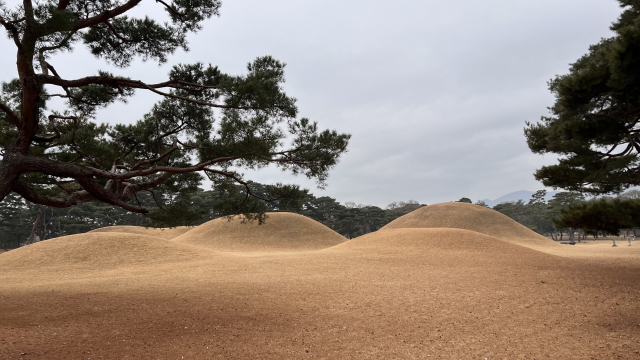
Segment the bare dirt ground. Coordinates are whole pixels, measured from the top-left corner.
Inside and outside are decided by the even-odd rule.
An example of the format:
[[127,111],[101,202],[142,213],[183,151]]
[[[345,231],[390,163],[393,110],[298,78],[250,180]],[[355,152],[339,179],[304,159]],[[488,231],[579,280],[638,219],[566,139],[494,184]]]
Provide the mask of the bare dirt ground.
[[589,240],[583,241],[574,245],[565,245],[551,249],[542,249],[548,253],[565,257],[586,258],[609,258],[616,259],[618,258],[630,260],[636,260],[640,259],[640,240],[631,241],[631,247],[627,240],[620,239],[616,239],[617,247],[612,247],[612,240],[599,240],[593,241]]
[[[569,246],[543,242],[534,237],[529,248],[523,235],[514,243],[482,233],[482,221],[452,227],[392,227],[316,251],[251,248],[241,252],[221,251],[204,243],[181,241],[120,232],[86,234],[46,241],[0,254],[0,359],[297,359],[430,359],[435,358],[468,359],[616,359],[640,359],[640,255],[635,251],[639,246],[601,247],[597,244]],[[452,209],[433,205],[423,217],[429,218]],[[458,208],[461,218],[478,211],[465,204]],[[515,234],[523,233],[518,224],[506,222]],[[294,227],[297,220],[291,218],[283,222]],[[296,235],[283,230],[283,237]],[[598,256],[603,251],[616,251]]]

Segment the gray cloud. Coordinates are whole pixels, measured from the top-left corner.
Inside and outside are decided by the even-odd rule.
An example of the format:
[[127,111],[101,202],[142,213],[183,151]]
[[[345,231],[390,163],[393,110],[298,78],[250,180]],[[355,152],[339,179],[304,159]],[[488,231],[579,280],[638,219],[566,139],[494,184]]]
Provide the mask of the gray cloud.
[[[315,194],[335,197],[341,202],[352,201],[383,206],[392,201],[414,199],[429,203],[456,200],[463,196],[474,198],[495,198],[511,191],[542,188],[532,175],[536,168],[555,159],[531,154],[523,140],[524,121],[537,121],[554,101],[545,82],[555,75],[567,72],[569,64],[587,52],[589,45],[610,34],[608,27],[620,12],[617,1],[575,0],[510,1],[506,0],[408,1],[346,1],[240,0],[224,2],[221,17],[208,21],[201,32],[190,37],[192,51],[176,53],[167,65],[137,62],[129,69],[112,71],[149,81],[163,80],[171,64],[182,62],[210,62],[231,73],[243,73],[247,62],[258,56],[270,54],[288,64],[286,89],[299,100],[300,114],[328,127],[354,134],[350,149],[332,174],[327,190],[311,189]],[[127,105],[119,104],[101,112],[98,121],[131,122],[142,116],[157,99],[154,95],[140,93]],[[79,77],[109,67],[80,49],[52,61],[67,77]],[[265,169],[253,175],[255,180],[265,182],[298,182],[312,188],[314,184],[302,178],[294,178],[275,169]],[[0,60],[0,79],[7,80],[14,76],[15,58],[5,55]],[[158,13],[152,1],[136,11]],[[0,47],[13,53],[12,43],[3,38]]]

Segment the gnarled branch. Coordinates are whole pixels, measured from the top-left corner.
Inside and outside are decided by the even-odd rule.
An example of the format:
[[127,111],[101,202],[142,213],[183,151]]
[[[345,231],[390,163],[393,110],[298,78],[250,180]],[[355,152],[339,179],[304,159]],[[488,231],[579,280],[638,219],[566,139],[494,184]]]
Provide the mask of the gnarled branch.
[[85,191],[73,192],[67,197],[55,197],[38,194],[32,187],[25,183],[17,180],[12,190],[17,193],[29,201],[39,204],[59,208],[67,208],[76,205],[81,202],[86,202],[91,200],[89,193]]
[[44,74],[40,74],[39,77],[42,83],[56,85],[65,88],[74,88],[92,85],[106,85],[114,87],[122,87],[148,90],[165,97],[183,100],[196,104],[218,108],[227,109],[237,108],[228,106],[190,98],[161,91],[157,89],[164,88],[171,88],[182,89],[176,85],[192,86],[198,88],[212,88],[212,87],[176,80],[170,80],[162,83],[154,84],[147,84],[139,80],[134,80],[123,78],[118,78],[103,76],[91,76],[73,80],[67,80]]
[[12,124],[19,128],[20,126],[20,119],[17,114],[6,105],[5,104],[0,102],[0,110],[7,114],[8,117]]
[[10,36],[14,42],[18,49],[22,49],[22,45],[20,42],[20,36],[18,31],[14,25],[19,22],[27,20],[24,17],[20,19],[11,21],[6,21],[1,15],[0,17],[0,25],[1,25],[9,32]]
[[70,0],[60,0],[58,4],[57,10],[65,10],[69,4],[70,2]]
[[100,14],[90,18],[81,20],[76,23],[72,31],[77,31],[81,29],[89,27],[94,26],[107,21],[126,12],[134,7],[139,4],[143,0],[130,0],[122,5],[110,10],[102,12]]

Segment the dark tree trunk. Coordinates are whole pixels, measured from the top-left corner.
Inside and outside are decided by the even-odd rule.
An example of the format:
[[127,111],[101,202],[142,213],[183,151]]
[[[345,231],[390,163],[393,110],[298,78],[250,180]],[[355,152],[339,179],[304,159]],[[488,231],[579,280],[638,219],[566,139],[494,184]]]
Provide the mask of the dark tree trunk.
[[20,143],[19,139],[14,139],[7,147],[3,158],[0,162],[0,201],[2,201],[8,194],[12,192],[15,184],[21,174],[21,169],[19,157],[17,153],[20,147],[19,143]]
[[35,46],[35,39],[30,32],[30,25],[22,38],[22,48],[18,50],[16,63],[22,90],[22,100],[20,118],[16,120],[18,128],[18,134],[5,149],[5,153],[0,164],[0,201],[2,201],[13,189],[18,179],[22,172],[19,159],[21,155],[27,155],[32,139],[37,133],[40,109],[40,98],[42,90],[42,86],[38,81],[33,68],[33,58]]
[[38,215],[33,225],[31,234],[29,238],[27,240],[26,245],[28,245],[34,243],[37,235],[36,234],[37,226],[39,222],[40,218],[40,215]]

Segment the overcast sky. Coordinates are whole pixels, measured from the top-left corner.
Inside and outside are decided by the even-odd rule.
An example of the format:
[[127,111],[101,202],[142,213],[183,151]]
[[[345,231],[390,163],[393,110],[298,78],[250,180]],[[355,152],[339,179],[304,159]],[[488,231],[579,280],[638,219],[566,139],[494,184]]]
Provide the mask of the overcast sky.
[[[258,56],[271,55],[287,64],[287,92],[298,99],[299,115],[318,122],[319,126],[353,134],[349,151],[333,171],[324,192],[316,189],[313,182],[270,169],[248,174],[250,179],[265,183],[281,182],[302,184],[317,196],[331,196],[343,203],[347,201],[384,206],[393,201],[413,199],[430,204],[455,200],[465,196],[473,199],[493,199],[513,191],[542,189],[542,185],[534,179],[533,172],[542,165],[553,163],[554,157],[534,155],[528,150],[523,134],[524,121],[537,121],[554,102],[546,84],[554,75],[567,73],[570,64],[588,51],[589,45],[611,35],[609,27],[622,11],[615,0],[398,0],[394,1],[358,0],[223,0],[220,17],[206,21],[202,31],[189,37],[191,52],[178,52],[163,66],[139,61],[126,70],[115,70],[78,47],[74,54],[54,57],[52,63],[64,77],[74,78],[92,74],[102,69],[152,82],[163,81],[172,64],[199,61],[218,65],[223,72],[238,74],[246,72],[246,63]],[[152,95],[139,92],[129,104],[117,104],[99,113],[98,122],[132,122],[140,118],[158,98]],[[15,47],[4,35],[0,40],[0,81],[15,77]],[[158,9],[154,1],[148,0],[136,12],[143,13],[147,7]]]

